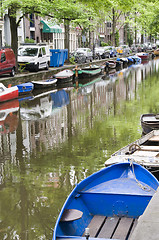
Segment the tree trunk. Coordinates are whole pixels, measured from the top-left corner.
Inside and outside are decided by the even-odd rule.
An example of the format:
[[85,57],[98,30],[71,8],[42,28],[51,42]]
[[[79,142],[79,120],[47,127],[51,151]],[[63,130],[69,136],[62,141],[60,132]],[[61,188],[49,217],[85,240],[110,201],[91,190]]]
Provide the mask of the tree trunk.
[[112,45],[115,46],[115,35],[116,25],[115,14],[115,10],[113,7],[112,12],[113,17],[112,24]]
[[[11,38],[11,48],[13,49],[16,59],[16,66],[17,64],[17,59],[18,43],[18,35],[17,30],[16,15],[16,11],[13,5],[8,11],[8,13],[10,21]],[[16,68],[17,70],[17,65]]]
[[69,44],[70,36],[70,24],[69,20],[64,20],[64,25],[65,33],[64,44],[64,48],[67,49],[68,49],[68,62],[69,60],[69,56],[70,48]]

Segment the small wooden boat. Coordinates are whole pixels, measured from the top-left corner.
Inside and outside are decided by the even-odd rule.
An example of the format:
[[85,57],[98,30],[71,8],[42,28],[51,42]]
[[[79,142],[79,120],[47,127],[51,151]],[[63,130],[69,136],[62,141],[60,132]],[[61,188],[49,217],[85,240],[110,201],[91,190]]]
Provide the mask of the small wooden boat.
[[47,88],[51,87],[56,86],[57,80],[56,78],[52,78],[48,79],[39,81],[32,81],[33,86],[34,84],[34,89],[40,89]]
[[135,163],[132,164],[128,163],[120,163],[103,169],[93,174],[82,181],[78,184],[76,186],[69,196],[64,204],[56,222],[53,235],[53,240],[61,240],[65,239],[70,240],[75,240],[88,239],[92,240],[97,239],[121,239],[123,240],[130,239],[131,234],[136,226],[138,217],[142,215],[144,211],[159,185],[158,180],[147,170],[141,166]]
[[149,58],[149,54],[145,52],[142,52],[135,54],[143,60],[148,60]]
[[1,83],[0,84],[0,102],[2,102],[10,100],[17,98],[19,94],[18,89],[18,87],[16,86],[11,87],[7,88]]
[[109,71],[111,69],[115,69],[116,67],[116,61],[112,60],[108,60],[107,62],[106,60],[105,67],[105,71]]
[[132,161],[142,165],[147,168],[152,169],[158,169],[159,167],[159,130],[154,130],[143,136],[135,141],[120,149],[116,152],[112,154],[111,158],[105,161],[105,166],[108,166],[116,163]]
[[[78,70],[78,77],[81,78],[89,78],[94,77],[100,74],[102,70],[102,68],[96,65],[91,65],[89,66]],[[73,71],[76,72],[76,70]]]
[[143,134],[146,134],[153,130],[158,129],[159,131],[159,114],[143,114],[140,119],[142,128],[143,130]]
[[75,73],[71,70],[69,69],[65,69],[67,70],[64,70],[54,75],[54,78],[58,79],[57,80],[57,85],[66,83],[71,82],[72,82],[74,74]]
[[32,92],[34,88],[34,84],[30,82],[26,82],[28,83],[24,83],[17,85],[18,89],[19,95],[22,95],[27,94]]

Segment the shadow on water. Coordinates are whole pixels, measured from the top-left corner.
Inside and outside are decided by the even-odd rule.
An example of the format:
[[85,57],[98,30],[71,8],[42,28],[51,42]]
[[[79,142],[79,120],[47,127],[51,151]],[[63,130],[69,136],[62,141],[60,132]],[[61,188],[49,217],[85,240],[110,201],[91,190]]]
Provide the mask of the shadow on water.
[[159,60],[153,60],[147,63],[136,65],[102,76],[101,74],[96,78],[90,81],[86,81],[80,86],[62,86],[57,89],[50,89],[45,92],[33,92],[27,99],[23,98],[10,102],[10,106],[0,105],[0,127],[1,131],[0,138],[1,143],[0,162],[0,239],[18,239],[22,240],[45,239],[52,239],[52,235],[55,222],[61,208],[66,198],[75,185],[77,183],[89,175],[103,167],[105,160],[109,158],[113,152],[133,141],[141,136],[142,130],[140,124],[140,118],[141,114],[149,112],[158,112],[159,104],[158,100],[159,88],[158,76],[159,74]]

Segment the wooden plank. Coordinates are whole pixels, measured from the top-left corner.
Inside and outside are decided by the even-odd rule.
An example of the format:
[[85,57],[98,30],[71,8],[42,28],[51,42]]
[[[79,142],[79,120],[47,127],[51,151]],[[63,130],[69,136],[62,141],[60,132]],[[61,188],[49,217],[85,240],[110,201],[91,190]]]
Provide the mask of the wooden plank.
[[135,156],[142,156],[155,157],[159,157],[159,152],[154,152],[156,151],[152,152],[154,151],[147,151],[137,150],[132,154],[130,155]]
[[83,214],[84,213],[79,210],[75,209],[65,209],[60,220],[61,221],[73,221],[81,218]]
[[159,142],[159,135],[155,135],[150,138],[149,137],[149,141],[158,142]]
[[149,146],[144,145],[140,146],[141,150],[148,151],[158,151],[159,153],[159,146]]
[[106,220],[106,221],[103,226],[101,230],[98,235],[98,238],[109,238],[107,239],[111,238],[112,234],[113,235],[114,230],[116,227],[119,221],[119,217],[108,217]]
[[129,218],[123,217],[120,221],[114,234],[112,239],[116,239],[125,240],[127,236],[133,221],[133,218]]
[[[90,237],[96,237],[96,234],[97,236],[99,230],[103,224],[106,218],[105,216],[95,215],[92,219],[88,226],[90,233]],[[83,237],[85,234],[84,232]]]
[[138,220],[139,219],[134,219],[133,225],[130,233],[128,238],[129,240],[137,224]]

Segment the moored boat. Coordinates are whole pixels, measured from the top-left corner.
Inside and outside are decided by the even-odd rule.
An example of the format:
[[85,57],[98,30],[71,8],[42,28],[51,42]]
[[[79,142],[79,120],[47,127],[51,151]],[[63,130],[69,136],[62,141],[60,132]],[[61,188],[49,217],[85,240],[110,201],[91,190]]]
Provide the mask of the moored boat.
[[33,83],[29,82],[25,83],[23,83],[15,86],[19,87],[18,88],[19,95],[27,94],[32,92],[34,88],[34,87]]
[[65,239],[69,240],[91,239],[89,240],[105,238],[106,239],[129,239],[137,223],[138,217],[142,215],[144,211],[159,185],[158,180],[147,170],[141,166],[135,163],[132,164],[128,163],[120,163],[103,169],[93,174],[82,181],[78,184],[76,186],[69,196],[64,204],[56,222],[53,235],[53,240],[60,240]]
[[149,54],[145,52],[142,52],[135,54],[143,60],[148,60],[149,58]]
[[47,88],[51,87],[56,86],[57,80],[56,78],[52,78],[48,79],[39,81],[32,81],[33,85],[34,85],[34,89],[40,89]]
[[10,100],[17,98],[19,94],[18,89],[18,87],[16,86],[6,88],[1,82],[0,85],[0,102],[2,102]]
[[132,143],[131,143],[112,154],[111,158],[105,161],[105,166],[108,166],[116,163],[123,162],[133,161],[144,166],[145,167],[151,169],[158,169],[159,167],[159,130],[154,130],[138,139]]
[[67,70],[64,70],[54,75],[54,78],[57,79],[57,85],[66,83],[71,82],[72,82],[74,74],[75,73],[71,70],[69,69],[65,69]]
[[112,60],[108,60],[107,62],[106,60],[105,67],[105,71],[107,71],[111,69],[115,69],[116,67],[116,61]]
[[[78,77],[81,78],[89,78],[94,77],[100,74],[102,70],[102,68],[96,65],[90,65],[90,66],[77,70],[78,72]],[[76,73],[76,69],[74,69],[74,73]]]
[[145,114],[141,115],[140,122],[141,120],[141,125],[143,130],[143,134],[146,134],[153,130],[158,129],[159,131],[159,114],[152,114],[148,113],[150,114]]

